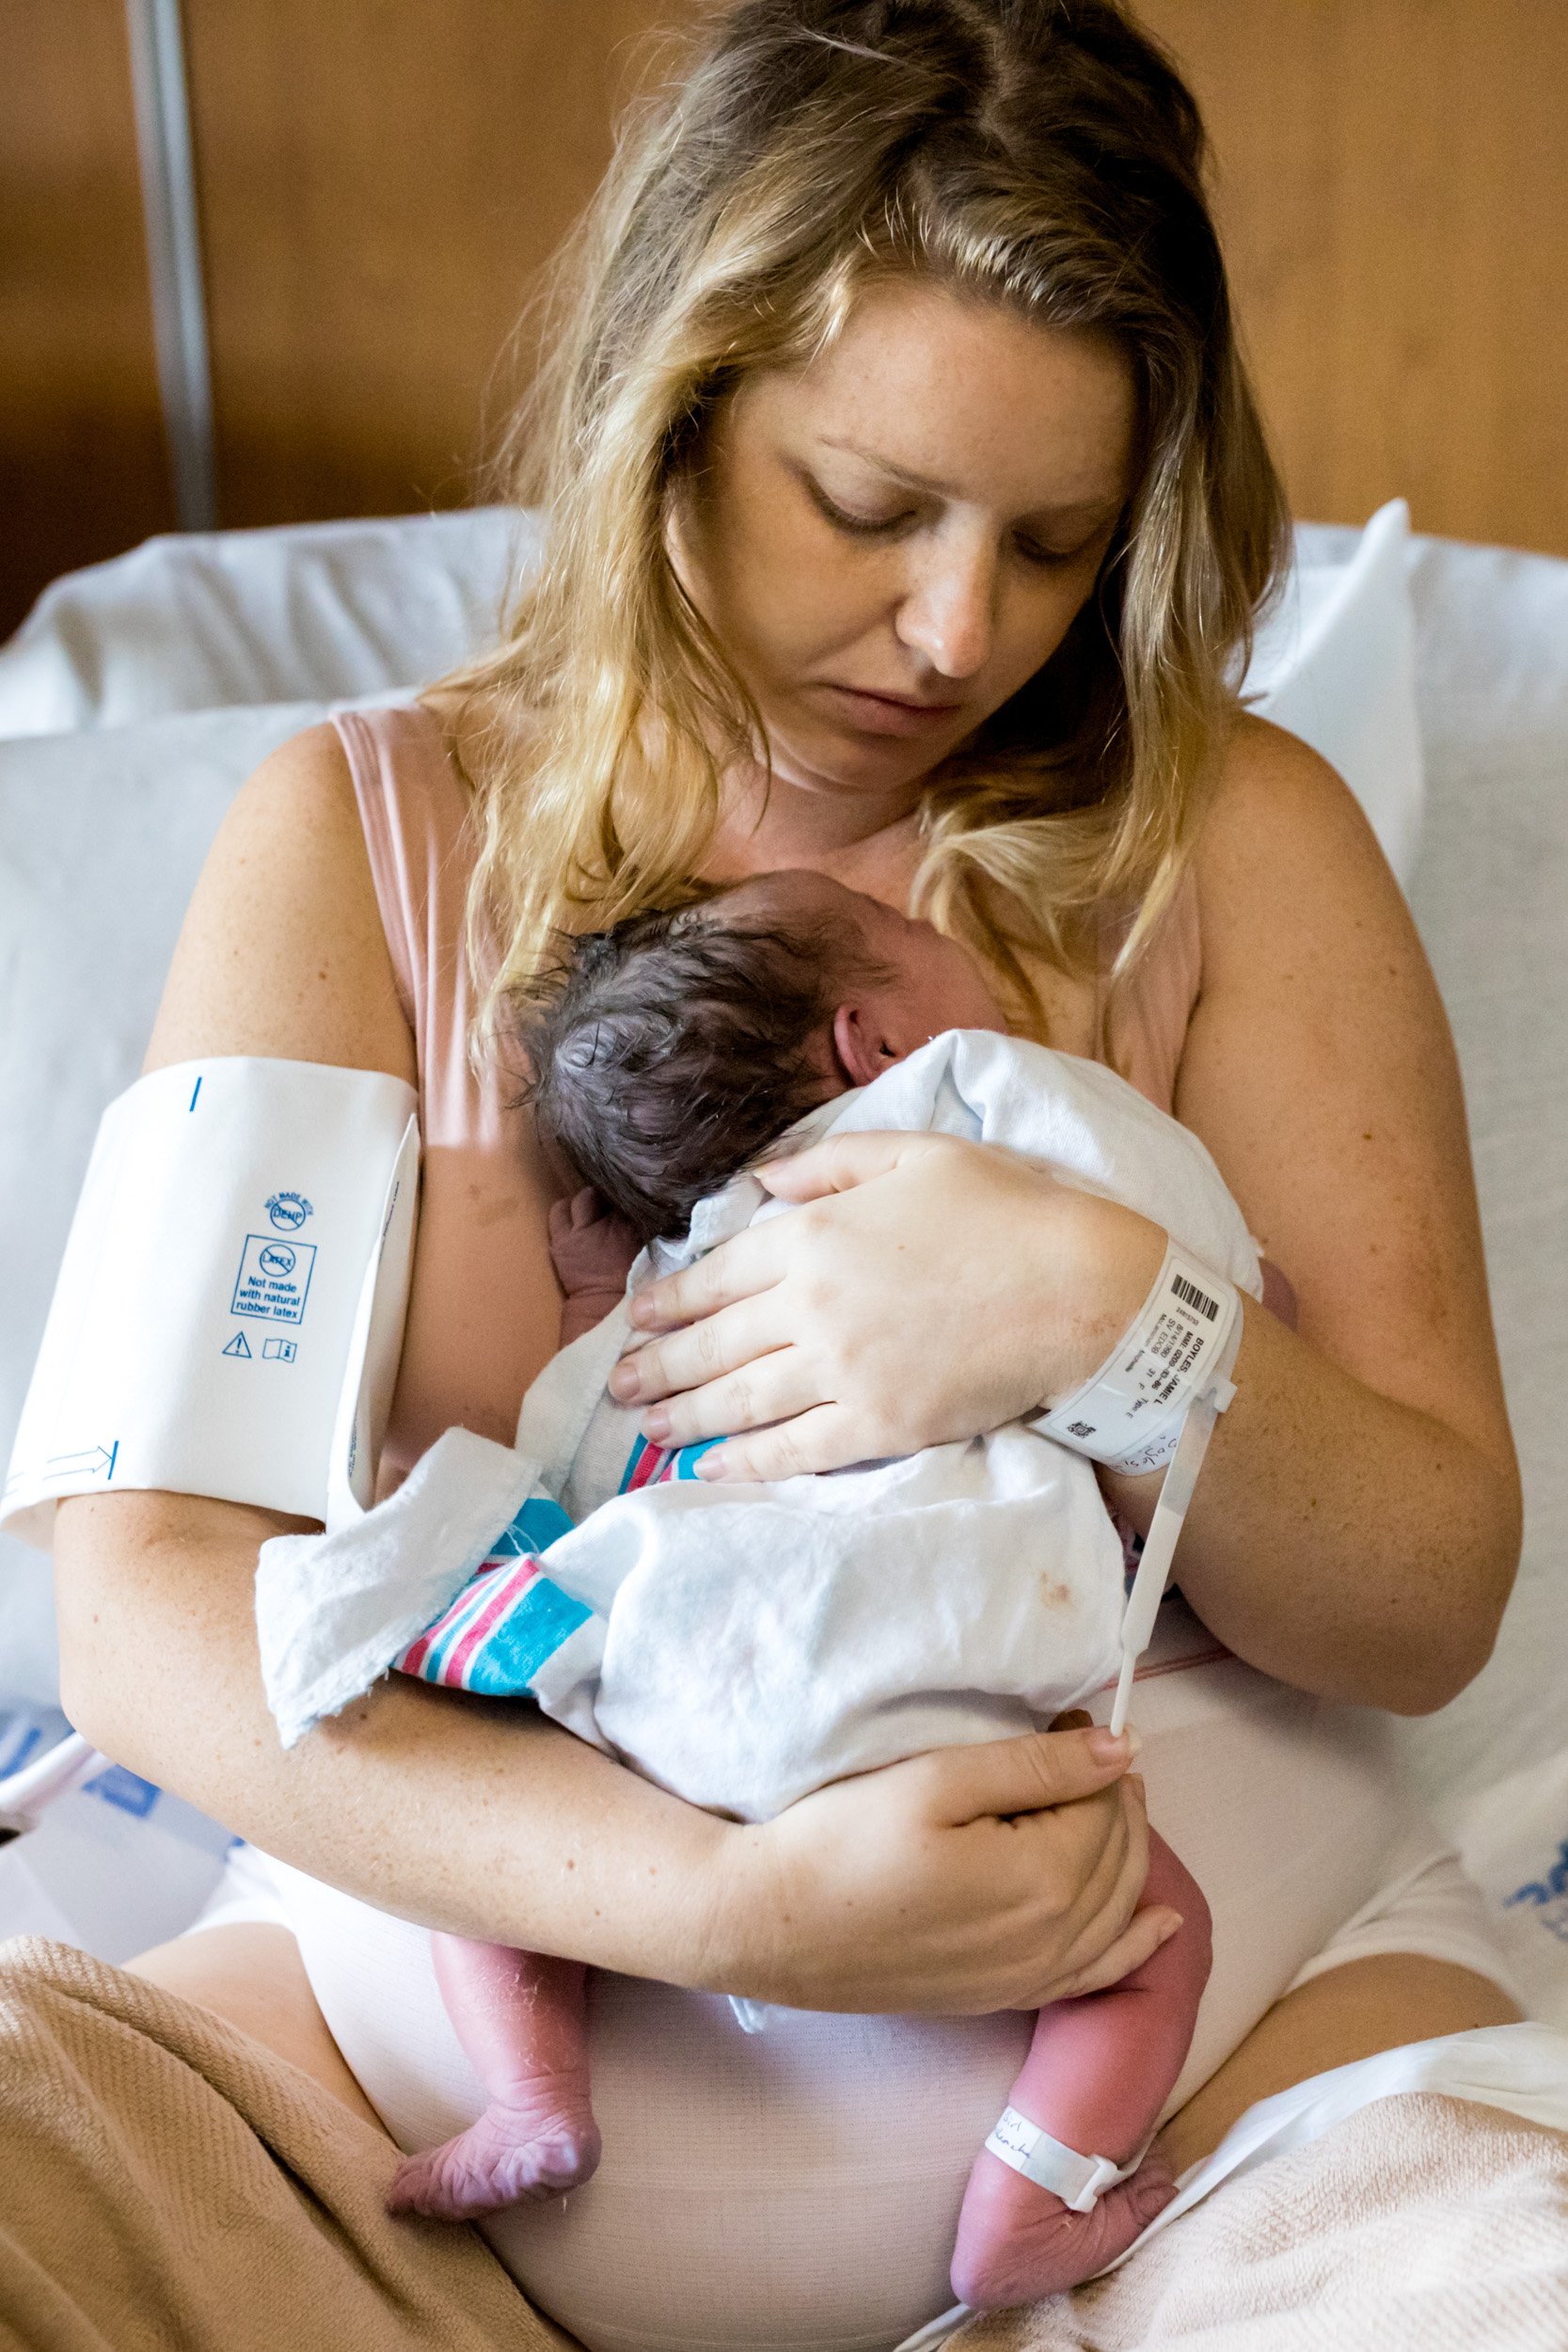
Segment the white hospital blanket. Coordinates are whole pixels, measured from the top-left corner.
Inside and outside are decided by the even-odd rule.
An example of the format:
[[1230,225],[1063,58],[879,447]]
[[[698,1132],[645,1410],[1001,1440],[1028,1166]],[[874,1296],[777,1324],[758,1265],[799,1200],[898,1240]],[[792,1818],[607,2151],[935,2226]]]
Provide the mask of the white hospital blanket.
[[[632,1331],[624,1307],[554,1359],[523,1400],[515,1458],[498,1447],[494,1492],[523,1477],[561,1501],[577,1524],[543,1555],[550,1582],[593,1610],[597,1642],[573,1634],[570,1675],[546,1670],[526,1686],[546,1710],[689,1801],[757,1820],[823,1783],[927,1749],[1025,1731],[1097,1688],[1115,1671],[1122,1594],[1121,1555],[1089,1462],[1022,1424],[902,1459],[766,1485],[650,1484],[620,1493],[638,1442],[635,1416],[608,1398],[604,1382]],[[952,1032],[935,1041],[863,1090],[824,1107],[791,1140],[875,1129],[946,1133],[1012,1149],[1077,1185],[1123,1200],[1255,1297],[1260,1294],[1257,1249],[1205,1147],[1104,1067],[986,1032]],[[479,1438],[436,1448],[402,1491],[344,1530],[265,1545],[258,1570],[258,1615],[269,1698],[288,1739],[363,1689],[404,1646],[414,1592],[422,1610],[455,1597],[474,1565],[480,1532],[461,1491]],[[743,1176],[698,1209],[688,1241],[640,1259],[630,1289],[752,1222],[789,1211]],[[446,1555],[432,1529],[457,1530]]]

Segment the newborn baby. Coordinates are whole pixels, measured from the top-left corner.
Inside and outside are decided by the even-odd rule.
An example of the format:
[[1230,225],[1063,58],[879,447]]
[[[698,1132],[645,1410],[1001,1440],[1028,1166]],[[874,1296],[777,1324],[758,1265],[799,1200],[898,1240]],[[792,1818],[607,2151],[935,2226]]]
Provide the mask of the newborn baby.
[[[443,1613],[396,1661],[406,1671],[478,1690],[531,1690],[550,1711],[697,1803],[759,1820],[824,1780],[938,1744],[1029,1729],[1101,1684],[1115,1661],[1123,1559],[1087,1462],[1022,1425],[968,1445],[775,1487],[705,1486],[693,1475],[701,1446],[668,1456],[646,1445],[603,1388],[628,1327],[613,1321],[638,1244],[652,1244],[656,1268],[680,1258],[659,1241],[697,1220],[696,1246],[711,1246],[768,1204],[753,1179],[719,1188],[766,1154],[842,1124],[846,1089],[869,1089],[856,1125],[931,1125],[1028,1141],[1018,1106],[1053,1087],[1079,1138],[1128,1125],[1077,1176],[1174,1226],[1184,1245],[1256,1291],[1256,1253],[1202,1146],[1103,1070],[1006,1039],[1002,1013],[966,951],[933,930],[817,875],[764,876],[678,914],[649,914],[578,944],[561,992],[525,1035],[540,1131],[593,1185],[551,1220],[565,1348],[525,1403],[518,1446],[545,1456],[543,1482],[582,1523],[536,1500]],[[1178,1858],[1155,1836],[1144,1901],[1178,1910],[1182,1929],[1115,1988],[1041,2010],[1010,2108],[1117,2183],[1069,2206],[990,2151],[977,2154],[960,2215],[953,2287],[970,2305],[1008,2304],[1061,2290],[1116,2258],[1173,2193],[1168,2173],[1140,2157],[1184,2059],[1209,1964],[1208,1909]],[[562,1960],[437,1935],[435,1964],[450,2015],[490,2101],[468,2132],[404,2164],[393,2192],[398,2206],[456,2217],[568,2189],[590,2176],[600,2152],[589,2101],[583,1968]],[[593,1607],[610,1627],[578,1677],[486,1676],[483,1628],[507,1621],[507,1594],[551,1595],[566,1654]],[[814,1515],[808,1556],[839,1547],[807,1603],[803,1652],[762,1564],[779,1557],[777,1526],[740,1516],[784,1503]],[[911,1055],[927,1106],[881,1099]],[[692,1697],[693,1651],[705,1659],[713,1704]],[[762,1649],[791,1661],[788,1676],[768,1680]],[[1164,1154],[1163,1168],[1134,1179],[1130,1163]]]

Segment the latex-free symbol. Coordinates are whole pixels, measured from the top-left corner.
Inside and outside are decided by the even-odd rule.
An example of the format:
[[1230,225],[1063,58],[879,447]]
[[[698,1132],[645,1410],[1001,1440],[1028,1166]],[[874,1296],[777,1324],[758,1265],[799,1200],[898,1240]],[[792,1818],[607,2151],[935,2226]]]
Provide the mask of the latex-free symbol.
[[302,1194],[286,1190],[271,1197],[264,1204],[273,1227],[281,1231],[297,1231],[313,1212],[313,1206]]
[[230,1309],[232,1315],[297,1325],[303,1320],[313,1270],[317,1246],[302,1241],[290,1243],[267,1235],[253,1233],[246,1236]]

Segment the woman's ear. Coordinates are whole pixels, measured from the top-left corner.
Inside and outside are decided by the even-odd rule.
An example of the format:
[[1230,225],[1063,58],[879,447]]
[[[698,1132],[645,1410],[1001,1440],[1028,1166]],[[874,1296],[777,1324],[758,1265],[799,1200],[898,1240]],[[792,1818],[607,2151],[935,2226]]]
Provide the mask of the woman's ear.
[[867,1086],[904,1057],[905,1049],[899,1047],[879,1021],[874,1004],[842,1004],[833,1014],[832,1028],[833,1045],[838,1063],[853,1087]]

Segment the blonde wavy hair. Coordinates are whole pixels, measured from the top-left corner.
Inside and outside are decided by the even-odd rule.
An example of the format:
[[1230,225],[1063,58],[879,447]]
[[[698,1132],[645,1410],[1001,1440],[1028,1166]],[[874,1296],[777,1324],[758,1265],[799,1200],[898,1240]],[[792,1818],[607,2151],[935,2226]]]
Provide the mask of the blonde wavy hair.
[[545,365],[505,452],[508,495],[549,511],[544,562],[518,597],[499,647],[454,678],[482,834],[469,934],[488,974],[479,1037],[493,1037],[500,1012],[547,990],[552,941],[697,898],[730,764],[767,754],[759,713],[672,568],[667,527],[720,405],[752,370],[800,367],[832,344],[866,280],[912,273],[1054,328],[1095,331],[1126,355],[1137,395],[1136,479],[1092,595],[1054,655],[927,784],[914,907],[984,954],[1016,1001],[1031,1005],[1026,959],[1087,969],[1107,911],[1125,926],[1114,977],[1129,971],[1172,896],[1196,836],[1259,607],[1282,565],[1287,513],[1235,342],[1223,263],[1203,192],[1204,137],[1195,103],[1167,59],[1111,0],[742,0],[715,20],[685,79],[627,129],[602,191],[558,264]]

